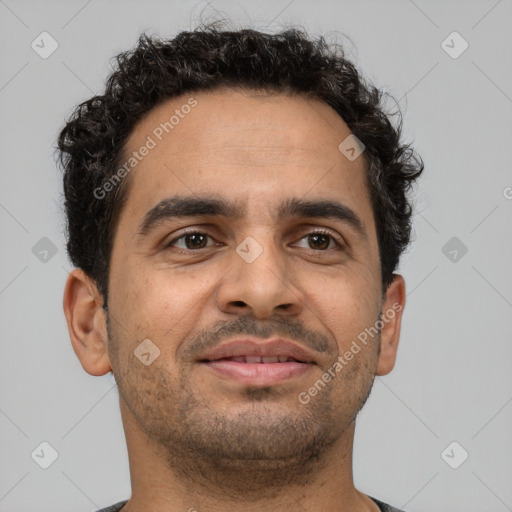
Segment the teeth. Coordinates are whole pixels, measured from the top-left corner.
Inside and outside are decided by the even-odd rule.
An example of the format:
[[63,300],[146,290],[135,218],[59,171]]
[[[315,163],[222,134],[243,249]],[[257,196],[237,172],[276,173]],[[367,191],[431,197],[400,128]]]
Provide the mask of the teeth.
[[260,363],[262,362],[262,358],[259,356],[246,356],[245,358],[247,363]]
[[278,356],[234,356],[226,359],[234,362],[245,363],[276,363],[295,362],[295,359],[287,356],[283,356]]

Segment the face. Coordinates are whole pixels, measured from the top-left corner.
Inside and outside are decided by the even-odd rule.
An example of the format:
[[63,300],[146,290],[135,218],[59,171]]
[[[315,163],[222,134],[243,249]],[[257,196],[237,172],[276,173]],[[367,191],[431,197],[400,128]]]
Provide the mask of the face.
[[[125,145],[125,155],[147,153],[131,171],[126,204],[122,210],[114,240],[109,277],[109,356],[128,421],[156,444],[169,461],[188,458],[233,467],[248,460],[277,468],[292,461],[305,463],[337,442],[349,427],[368,396],[379,365],[379,336],[374,336],[340,369],[334,366],[366,328],[374,326],[383,310],[379,253],[363,158],[349,160],[337,147],[351,132],[341,118],[325,103],[300,97],[222,89],[175,98],[150,111],[138,124]],[[293,342],[311,355],[312,363],[276,363],[290,367],[263,374],[207,364],[204,356],[229,340],[249,338],[260,343],[277,337]],[[191,203],[187,216],[171,216],[175,197],[216,202],[203,210]],[[327,384],[309,392],[330,368],[333,376]],[[327,215],[327,201],[341,206],[340,215]]]

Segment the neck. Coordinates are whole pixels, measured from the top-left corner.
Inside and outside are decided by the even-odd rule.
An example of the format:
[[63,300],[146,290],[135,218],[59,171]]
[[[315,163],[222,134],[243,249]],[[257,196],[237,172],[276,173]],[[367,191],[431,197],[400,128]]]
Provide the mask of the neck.
[[222,512],[240,509],[255,511],[276,512],[286,510],[305,510],[313,512],[375,512],[379,510],[375,503],[354,487],[352,472],[352,454],[355,425],[355,420],[347,427],[340,437],[319,456],[308,460],[301,458],[281,460],[254,460],[218,459],[213,462],[209,458],[202,459],[197,453],[188,454],[177,447],[170,453],[147,436],[139,426],[121,398],[120,404],[127,444],[131,478],[132,496],[121,512],[148,512],[152,510],[202,512]]

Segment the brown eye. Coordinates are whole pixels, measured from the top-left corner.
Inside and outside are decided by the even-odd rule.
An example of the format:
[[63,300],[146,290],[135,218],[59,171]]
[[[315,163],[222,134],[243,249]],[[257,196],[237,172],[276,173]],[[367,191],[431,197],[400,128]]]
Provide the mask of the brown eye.
[[196,231],[192,231],[184,234],[172,240],[166,247],[170,247],[175,245],[177,241],[183,240],[184,246],[178,247],[179,249],[192,250],[202,249],[206,247],[205,243],[210,236],[205,233]]
[[304,236],[301,240],[308,239],[308,248],[313,250],[324,251],[331,249],[342,249],[343,245],[335,239],[334,235],[329,232],[319,231],[310,233]]
[[309,238],[312,243],[314,249],[328,249],[328,248],[330,244],[330,238],[328,235],[322,234],[311,234],[313,235],[309,235]]

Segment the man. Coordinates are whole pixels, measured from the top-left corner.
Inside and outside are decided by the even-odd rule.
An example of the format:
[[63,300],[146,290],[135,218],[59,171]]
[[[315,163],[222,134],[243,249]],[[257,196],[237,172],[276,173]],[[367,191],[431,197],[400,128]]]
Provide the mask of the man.
[[80,104],[59,137],[68,227],[68,251],[75,268],[68,277],[63,303],[72,345],[85,371],[98,377],[112,371],[117,381],[131,473],[132,497],[103,511],[306,511],[361,512],[398,510],[355,489],[352,476],[352,451],[356,417],[370,394],[375,375],[387,375],[394,367],[405,300],[404,278],[394,272],[410,237],[411,207],[406,193],[423,169],[423,162],[400,138],[401,123],[394,128],[382,108],[382,93],[365,81],[340,50],[295,29],[272,35],[251,30],[229,31],[210,24],[167,41],[142,35],[135,50],[122,54],[103,94]]

